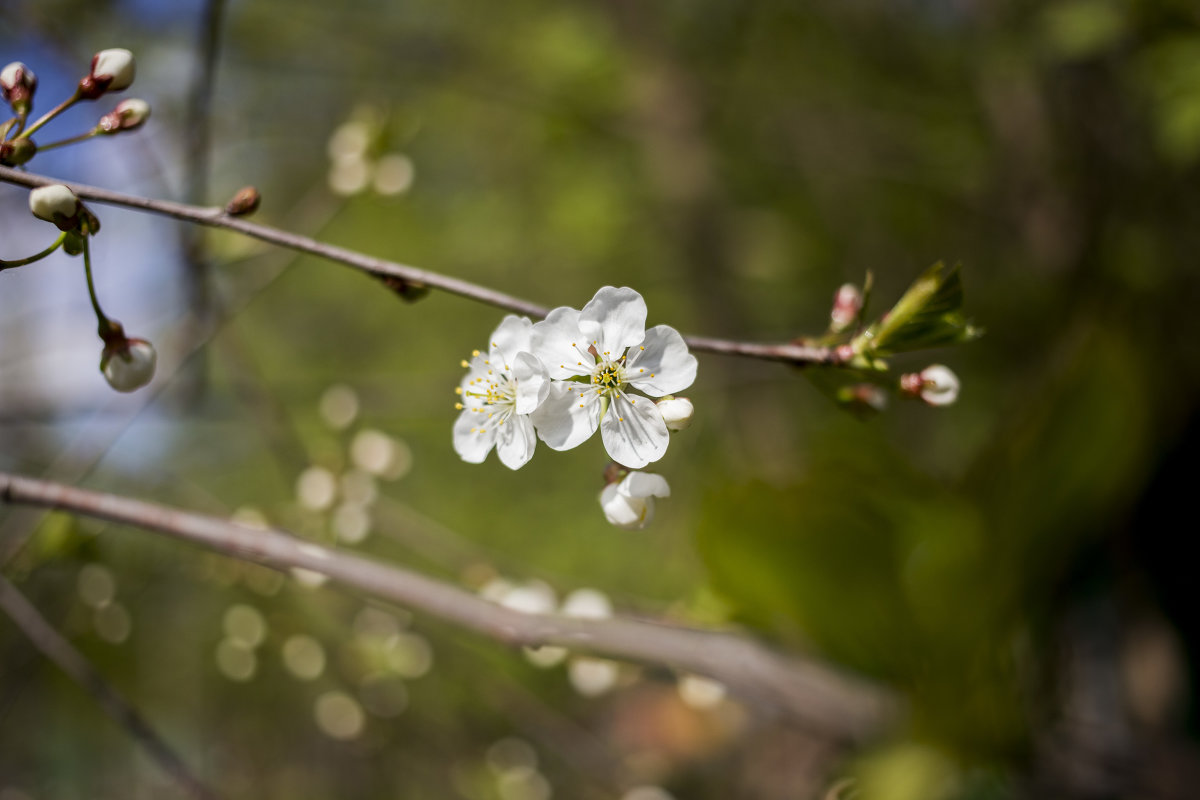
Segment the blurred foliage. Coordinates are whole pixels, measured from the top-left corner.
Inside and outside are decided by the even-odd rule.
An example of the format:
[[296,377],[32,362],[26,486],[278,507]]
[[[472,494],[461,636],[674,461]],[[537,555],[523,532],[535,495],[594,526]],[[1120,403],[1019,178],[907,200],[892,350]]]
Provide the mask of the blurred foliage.
[[[271,574],[150,535],[11,508],[0,511],[0,567],[226,797],[548,797],[644,799],[629,790],[650,784],[681,798],[1188,796],[1196,773],[1194,707],[1188,696],[1200,630],[1190,605],[1190,568],[1177,552],[1191,487],[1181,479],[1200,431],[1200,15],[1193,2],[321,2],[244,0],[226,5],[211,115],[210,202],[254,183],[263,192],[257,219],[551,304],[585,303],[599,285],[633,285],[647,298],[651,322],[691,333],[780,342],[826,329],[833,290],[870,272],[876,277],[869,319],[897,302],[935,261],[984,337],[964,347],[908,355],[886,346],[897,367],[947,363],[963,378],[960,400],[947,410],[894,399],[893,409],[863,422],[845,415],[793,369],[705,355],[692,392],[698,419],[655,468],[672,483],[652,527],[635,535],[605,525],[596,501],[605,461],[598,441],[564,454],[543,449],[518,473],[457,460],[449,444],[459,360],[485,338],[502,313],[436,292],[409,306],[372,279],[215,232],[203,236],[214,303],[212,338],[196,358],[157,394],[112,399],[97,372],[63,378],[67,346],[49,337],[78,320],[82,364],[99,359],[71,261],[0,274],[0,466],[217,514],[255,514],[321,542],[340,543],[477,588],[539,579],[563,595],[583,585],[606,591],[618,609],[700,625],[734,623],[791,650],[811,653],[903,691],[912,709],[902,729],[855,754],[815,740],[730,701],[690,706],[676,689],[676,675],[623,666],[618,684],[596,698],[572,688],[570,666],[538,669],[519,653],[342,592]],[[139,57],[136,90],[155,115],[143,132],[40,157],[30,167],[83,181],[174,197],[190,162],[181,153],[201,3],[162,0],[0,0],[0,57],[28,61],[41,78],[38,108],[47,108],[102,46],[127,46]],[[0,798],[174,796],[164,777],[4,620],[0,620]],[[108,283],[113,313],[175,363],[205,328],[180,321],[195,298],[160,284]],[[96,255],[103,282],[150,263],[157,280],[185,286],[189,250],[156,221],[156,239],[121,238],[131,212],[96,208],[105,226]],[[370,537],[351,543],[336,520],[340,503],[314,510],[297,497],[297,479],[311,466],[340,481],[338,494],[371,486]],[[363,477],[356,437],[381,431],[411,467],[390,476]],[[27,229],[24,192],[0,186],[0,257]],[[225,627],[231,606],[262,615],[262,642],[248,644]],[[334,425],[318,408],[335,385],[348,387],[358,411]],[[285,652],[315,652],[326,658],[317,678],[299,678]],[[966,320],[956,315],[934,332],[961,335]]]

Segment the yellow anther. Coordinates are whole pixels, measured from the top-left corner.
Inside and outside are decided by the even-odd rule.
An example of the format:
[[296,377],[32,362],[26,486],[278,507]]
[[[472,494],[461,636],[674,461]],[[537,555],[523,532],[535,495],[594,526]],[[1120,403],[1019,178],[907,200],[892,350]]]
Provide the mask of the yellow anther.
[[458,410],[462,410],[464,407],[462,403],[455,403],[455,408]]
[[640,346],[639,349],[644,352],[645,348],[644,346]]
[[477,349],[476,349],[472,351],[472,355],[473,357],[477,357],[481,354],[479,350]]
[[461,395],[463,391],[461,386],[459,386],[454,389],[455,394]]
[[464,369],[465,368],[469,367],[469,362],[464,359],[461,361],[461,365]]

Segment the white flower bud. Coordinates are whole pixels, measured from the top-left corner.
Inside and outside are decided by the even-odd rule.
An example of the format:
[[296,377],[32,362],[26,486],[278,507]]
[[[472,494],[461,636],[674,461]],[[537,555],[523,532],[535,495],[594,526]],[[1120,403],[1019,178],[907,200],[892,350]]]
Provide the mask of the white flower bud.
[[947,367],[940,365],[931,365],[921,372],[922,387],[920,391],[921,398],[930,405],[941,406],[952,404],[956,401],[960,388],[960,382],[956,374]]
[[621,482],[607,485],[602,491],[599,498],[606,519],[613,525],[628,530],[636,530],[644,528],[653,519],[654,505],[653,497],[665,497],[670,495],[669,486],[663,477],[656,474],[635,471],[629,473]]
[[150,115],[150,106],[145,100],[131,98],[122,101],[110,112],[101,117],[98,124],[101,133],[111,134],[135,129],[143,125]]
[[89,74],[82,79],[78,88],[80,96],[85,99],[95,99],[107,92],[125,89],[132,84],[135,76],[135,63],[133,54],[127,49],[115,48],[100,51],[94,55]]
[[667,428],[674,431],[683,430],[691,426],[694,414],[694,406],[688,398],[668,396],[656,402],[657,407],[662,415]]
[[840,332],[851,326],[856,320],[863,307],[864,300],[862,292],[858,287],[853,284],[848,283],[841,286],[836,293],[831,313],[831,331]]
[[34,216],[42,220],[54,223],[61,228],[63,222],[69,222],[77,218],[83,206],[75,194],[65,185],[57,184],[35,188],[31,192],[29,198],[29,207]]
[[0,89],[4,99],[18,112],[28,112],[37,84],[37,78],[33,71],[21,62],[11,62],[0,71]]
[[960,381],[954,372],[947,367],[936,364],[927,367],[919,373],[903,375],[900,380],[901,391],[908,395],[921,398],[925,403],[935,406],[950,405],[956,401],[960,388]]
[[153,377],[156,365],[156,351],[149,341],[137,338],[122,338],[105,345],[100,368],[111,387],[120,392],[131,392],[148,384]]

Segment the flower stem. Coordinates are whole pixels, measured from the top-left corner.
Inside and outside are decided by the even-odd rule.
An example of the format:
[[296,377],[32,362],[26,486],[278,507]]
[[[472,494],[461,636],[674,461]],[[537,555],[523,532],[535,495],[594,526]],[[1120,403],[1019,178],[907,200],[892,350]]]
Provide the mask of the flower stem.
[[66,110],[76,103],[80,98],[78,88],[73,94],[57,106],[49,111],[19,134],[17,138],[27,138],[59,114]]
[[87,140],[99,134],[99,129],[93,129],[82,134],[69,138],[43,145],[38,145],[38,153],[43,152],[47,150]]
[[11,268],[23,266],[45,258],[61,246],[65,240],[66,233],[62,233],[49,247],[38,253],[25,258],[13,260],[6,260],[0,259],[0,271]]
[[25,121],[25,114],[18,114],[18,116],[8,119],[0,128],[0,141],[7,141],[10,133],[15,125],[19,133]]
[[83,240],[83,251],[85,271],[90,300],[97,318],[99,337],[107,341],[109,335],[114,329],[114,325],[104,313],[100,305],[96,294],[90,258],[90,249],[88,240],[85,236]]

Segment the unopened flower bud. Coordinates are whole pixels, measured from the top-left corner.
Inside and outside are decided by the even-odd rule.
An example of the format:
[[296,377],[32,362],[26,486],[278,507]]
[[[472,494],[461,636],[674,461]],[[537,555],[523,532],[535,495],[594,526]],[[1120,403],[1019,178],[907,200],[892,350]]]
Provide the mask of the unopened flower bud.
[[78,87],[79,96],[85,99],[95,99],[108,92],[123,90],[132,84],[135,76],[135,63],[133,54],[128,49],[116,48],[103,50],[94,55],[89,74],[82,79]]
[[119,392],[131,392],[148,384],[153,377],[156,365],[156,352],[151,343],[141,338],[126,338],[117,324],[114,335],[107,337],[101,360],[100,368],[110,386]]
[[862,291],[855,284],[846,283],[840,287],[835,295],[834,303],[831,312],[831,322],[830,329],[834,332],[841,332],[853,325],[862,310],[864,299]]
[[960,388],[960,382],[955,372],[942,365],[936,364],[925,368],[922,372],[903,375],[900,380],[901,391],[909,396],[918,397],[929,405],[938,406],[950,405],[956,401]]
[[35,217],[55,224],[62,231],[72,231],[79,227],[83,205],[76,195],[65,185],[58,184],[35,188],[30,192],[29,201],[30,210]]
[[667,428],[674,431],[684,430],[692,424],[694,413],[694,407],[689,398],[668,396],[656,402],[656,406],[662,415]]
[[237,191],[225,207],[225,212],[232,216],[245,216],[251,214],[258,209],[261,201],[261,196],[258,190],[252,186],[246,186]]
[[97,126],[100,133],[105,134],[113,134],[138,128],[144,124],[150,115],[150,106],[145,100],[131,98],[122,101],[110,112],[101,117]]
[[5,101],[19,114],[27,114],[32,105],[32,99],[37,87],[37,78],[31,69],[21,62],[12,62],[0,70],[0,90]]
[[602,491],[599,498],[601,506],[607,520],[613,525],[628,530],[642,529],[652,520],[654,512],[654,497],[665,497],[670,495],[669,485],[663,477],[656,474],[635,471],[629,473],[621,482],[608,484]]
[[0,143],[0,165],[7,166],[19,166],[31,160],[37,151],[37,146],[33,141],[27,138],[19,138]]

